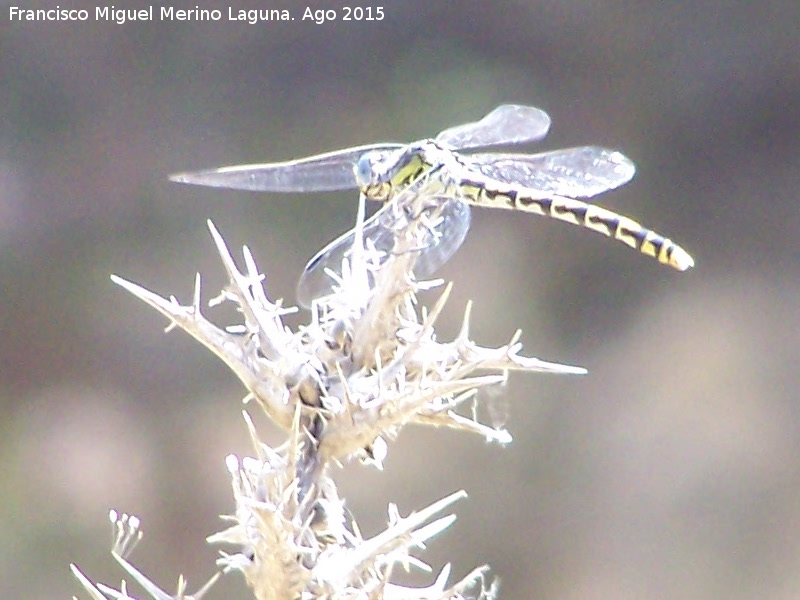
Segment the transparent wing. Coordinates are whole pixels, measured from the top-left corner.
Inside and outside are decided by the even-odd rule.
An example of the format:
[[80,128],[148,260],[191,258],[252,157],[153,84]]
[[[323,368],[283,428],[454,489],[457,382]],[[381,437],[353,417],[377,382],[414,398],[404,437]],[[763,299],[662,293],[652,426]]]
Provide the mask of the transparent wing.
[[487,177],[508,184],[516,184],[570,198],[590,197],[625,184],[632,178],[635,172],[635,166],[631,161],[619,152],[598,147],[588,146],[529,155],[519,154],[483,154],[461,155],[461,159],[468,169],[477,171]]
[[170,175],[170,179],[175,182],[252,191],[293,192],[328,191],[348,189],[357,187],[353,169],[360,156],[368,151],[379,150],[393,150],[404,146],[400,144],[374,144],[364,146],[354,147],[290,161],[261,164],[233,166],[195,172]]
[[501,105],[478,121],[450,128],[443,131],[436,136],[436,141],[446,144],[458,149],[463,149],[504,144],[517,144],[539,140],[546,136],[550,126],[550,118],[545,112],[537,108],[518,105]]
[[441,215],[442,221],[433,228],[430,242],[421,253],[417,261],[414,271],[418,278],[422,278],[430,276],[434,273],[454,255],[463,244],[471,224],[471,210],[469,205],[454,197],[438,197],[443,204]]
[[[441,217],[426,237],[415,263],[414,272],[418,278],[428,277],[453,256],[463,243],[471,224],[471,211],[468,205],[454,197],[435,197],[441,204]],[[297,286],[297,300],[303,307],[310,308],[312,300],[332,294],[335,281],[325,270],[341,275],[342,261],[350,256],[355,238],[355,230],[350,230],[329,244],[314,256],[305,267]],[[393,251],[397,229],[404,225],[394,203],[389,203],[364,223],[364,243],[370,243],[382,254],[381,265]]]

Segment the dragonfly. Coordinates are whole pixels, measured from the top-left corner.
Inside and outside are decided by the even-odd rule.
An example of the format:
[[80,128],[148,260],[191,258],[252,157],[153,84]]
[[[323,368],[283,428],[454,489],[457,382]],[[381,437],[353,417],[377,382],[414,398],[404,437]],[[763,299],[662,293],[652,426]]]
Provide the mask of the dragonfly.
[[[357,189],[368,199],[387,204],[364,225],[364,239],[372,241],[379,250],[390,250],[393,219],[388,209],[415,183],[419,192],[441,201],[441,217],[431,232],[431,243],[421,249],[415,275],[427,275],[446,262],[460,247],[470,226],[469,205],[516,210],[531,213],[578,225],[612,238],[682,272],[695,265],[691,255],[676,243],[630,218],[582,200],[616,188],[630,181],[636,171],[633,163],[620,152],[596,146],[585,146],[531,154],[471,152],[477,149],[541,141],[548,133],[551,121],[546,111],[533,107],[505,103],[479,120],[446,129],[433,138],[410,143],[380,143],[353,147],[283,162],[233,166],[173,175],[169,178],[177,182],[252,191],[287,192],[309,192]],[[319,283],[327,269],[336,272],[356,233],[352,230],[325,247],[306,266],[298,287],[307,301],[329,289],[331,284]]]

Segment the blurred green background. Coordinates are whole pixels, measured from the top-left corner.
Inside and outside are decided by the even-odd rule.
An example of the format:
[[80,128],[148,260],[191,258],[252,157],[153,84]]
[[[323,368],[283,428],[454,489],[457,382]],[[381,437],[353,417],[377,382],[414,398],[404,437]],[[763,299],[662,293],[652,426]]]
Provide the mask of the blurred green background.
[[[800,177],[800,4],[795,0],[765,2],[559,1],[391,2],[382,22],[301,22],[305,4],[283,1],[298,19],[288,23],[9,23],[6,2],[0,15],[0,458],[0,598],[50,599],[79,593],[66,567],[74,561],[92,578],[116,585],[123,574],[111,560],[109,507],[141,516],[146,537],[131,560],[168,590],[182,571],[195,589],[211,572],[216,552],[203,539],[224,525],[216,517],[233,509],[223,457],[250,451],[239,402],[245,391],[219,361],[180,332],[162,335],[165,320],[109,281],[112,272],[188,302],[195,271],[203,273],[207,298],[225,281],[204,221],[211,217],[234,248],[248,243],[266,275],[269,294],[292,302],[297,275],[314,251],[354,223],[356,193],[291,195],[249,194],[171,184],[168,173],[229,164],[281,160],[374,141],[411,141],[480,117],[503,101],[535,105],[549,111],[554,124],[543,149],[594,143],[620,149],[638,164],[634,182],[597,200],[670,237],[692,252],[698,267],[680,274],[596,234],[535,216],[476,209],[468,242],[440,274],[457,282],[442,333],[455,334],[466,299],[474,299],[473,338],[481,344],[503,344],[519,326],[528,354],[590,368],[586,378],[513,375],[504,392],[514,444],[504,449],[450,431],[406,430],[391,450],[384,474],[352,464],[339,474],[349,506],[369,535],[385,523],[387,503],[396,502],[403,514],[463,487],[471,497],[456,508],[460,520],[422,555],[437,567],[452,560],[456,576],[488,561],[502,581],[502,599],[711,598],[797,598],[800,594],[800,405],[798,401]],[[248,598],[243,580],[229,576],[210,597]],[[279,432],[262,422],[263,437],[278,444]],[[26,2],[21,8],[54,8],[54,3]],[[228,4],[202,2],[200,7],[227,10]],[[76,0],[68,6],[93,10],[96,5]]]

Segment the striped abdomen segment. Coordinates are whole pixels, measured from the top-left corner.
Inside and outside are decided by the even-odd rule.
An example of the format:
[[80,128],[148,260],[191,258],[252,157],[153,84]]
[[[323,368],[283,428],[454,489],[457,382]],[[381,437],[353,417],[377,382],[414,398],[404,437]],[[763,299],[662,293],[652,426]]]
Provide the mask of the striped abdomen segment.
[[510,187],[505,190],[491,190],[484,186],[464,182],[460,188],[469,201],[479,205],[520,210],[554,218],[566,222],[582,226],[618,240],[630,247],[678,270],[683,271],[695,265],[692,257],[682,248],[670,240],[631,219],[598,206],[574,199],[559,196],[537,197]]

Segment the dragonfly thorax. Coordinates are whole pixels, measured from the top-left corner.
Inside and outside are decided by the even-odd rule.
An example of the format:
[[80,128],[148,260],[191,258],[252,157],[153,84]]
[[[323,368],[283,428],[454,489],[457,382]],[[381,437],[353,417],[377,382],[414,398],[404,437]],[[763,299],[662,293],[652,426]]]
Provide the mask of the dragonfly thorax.
[[397,190],[401,190],[418,181],[452,158],[452,154],[441,148],[430,139],[398,150],[375,150],[366,152],[359,157],[354,169],[355,175],[359,189],[370,199],[385,202],[390,201]]

